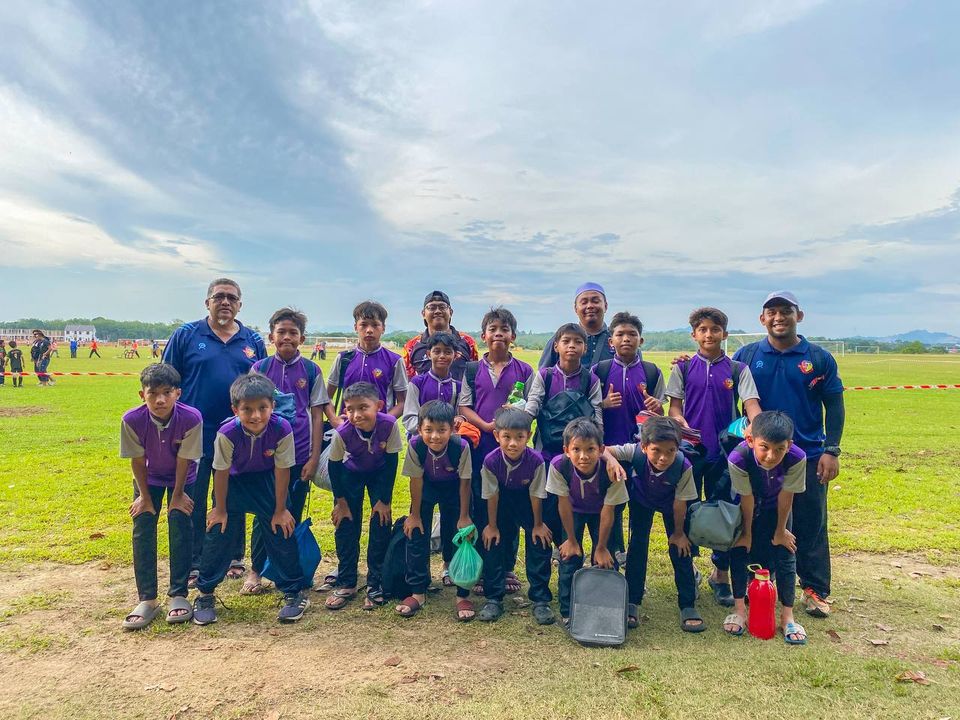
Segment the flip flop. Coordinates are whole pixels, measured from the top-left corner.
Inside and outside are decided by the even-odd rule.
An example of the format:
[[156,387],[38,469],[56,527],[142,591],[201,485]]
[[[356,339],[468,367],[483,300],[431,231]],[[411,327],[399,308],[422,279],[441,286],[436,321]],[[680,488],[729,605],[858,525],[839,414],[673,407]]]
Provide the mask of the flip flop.
[[453,587],[454,584],[449,574],[449,570],[444,570],[441,578],[441,582],[444,587]]
[[339,610],[346,606],[351,599],[355,597],[357,593],[356,589],[338,588],[331,593],[326,600],[325,607],[330,610]]
[[522,584],[514,572],[507,572],[505,578],[505,592],[508,594],[512,594],[518,592],[522,589]]
[[[456,619],[460,622],[468,622],[474,619],[476,615],[475,607],[472,601],[466,598],[458,598],[456,605]],[[467,613],[468,611],[470,615],[463,617],[460,613]]]
[[473,594],[480,596],[484,596],[484,587],[481,581],[475,584],[472,590]]
[[387,600],[382,590],[377,589],[372,591],[367,591],[362,609],[366,611],[371,611],[376,609],[385,605]]
[[627,623],[628,629],[636,629],[639,625],[639,605],[631,603],[628,604]]
[[[680,612],[680,626],[683,631],[691,633],[699,633],[706,630],[706,624],[695,607],[683,608]],[[700,624],[692,624],[699,619]]]
[[[736,613],[731,613],[723,620],[724,632],[735,637],[739,637],[743,635],[745,630],[745,619]],[[728,625],[734,625],[739,628],[735,631],[729,630],[725,627]]]
[[327,592],[334,589],[339,575],[335,572],[332,572],[323,577],[323,583],[313,589],[317,592]]
[[199,570],[191,570],[188,576],[188,581],[187,585],[188,589],[195,589],[199,576]]
[[[786,644],[793,645],[807,645],[807,635],[805,629],[799,623],[789,622],[786,626],[781,629]],[[791,639],[789,635],[800,635],[800,639]]]
[[[122,623],[123,629],[128,631],[144,629],[152,623],[161,610],[160,604],[152,605],[147,601],[142,601],[127,615]],[[133,617],[139,617],[139,620],[129,620]]]
[[[190,622],[193,617],[193,608],[190,602],[184,597],[180,596],[172,597],[166,616],[166,622],[169,624],[177,624]],[[171,614],[177,610],[183,610],[188,612],[178,615]]]
[[234,561],[230,565],[225,577],[228,579],[239,579],[245,576],[246,569],[242,562]]
[[261,594],[266,590],[260,580],[255,581],[245,580],[239,592],[242,595],[257,595]]
[[[402,617],[410,618],[416,615],[422,607],[422,605],[416,598],[411,595],[406,598],[398,604],[396,612]],[[407,607],[406,611],[399,610],[402,607]]]

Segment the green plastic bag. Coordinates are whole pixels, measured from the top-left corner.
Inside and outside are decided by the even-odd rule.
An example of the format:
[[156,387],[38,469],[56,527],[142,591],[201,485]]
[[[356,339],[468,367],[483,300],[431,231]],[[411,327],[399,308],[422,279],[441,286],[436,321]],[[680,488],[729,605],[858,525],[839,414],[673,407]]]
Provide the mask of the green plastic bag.
[[454,546],[456,550],[449,564],[449,577],[457,586],[471,591],[481,577],[483,565],[482,558],[474,547],[477,531],[473,524],[459,530],[452,540]]

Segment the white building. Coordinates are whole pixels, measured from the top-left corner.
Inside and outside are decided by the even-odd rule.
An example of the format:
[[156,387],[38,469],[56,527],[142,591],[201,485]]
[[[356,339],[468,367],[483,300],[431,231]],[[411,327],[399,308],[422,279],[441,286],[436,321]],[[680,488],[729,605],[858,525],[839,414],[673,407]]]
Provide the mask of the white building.
[[75,339],[79,342],[88,342],[96,337],[96,330],[95,326],[89,325],[67,325],[64,330],[64,340],[68,342]]

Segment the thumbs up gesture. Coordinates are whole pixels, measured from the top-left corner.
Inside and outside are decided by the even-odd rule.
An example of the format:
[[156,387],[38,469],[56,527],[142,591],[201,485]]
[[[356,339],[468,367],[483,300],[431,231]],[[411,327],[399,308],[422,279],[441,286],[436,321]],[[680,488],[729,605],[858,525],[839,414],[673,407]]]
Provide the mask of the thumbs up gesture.
[[661,403],[657,398],[652,396],[647,393],[646,385],[640,385],[640,387],[642,394],[644,406],[647,411],[660,415],[663,415],[663,407]]
[[622,406],[622,397],[621,393],[615,391],[614,386],[611,382],[608,387],[608,391],[606,396],[602,402],[602,407],[605,409],[614,408],[618,408]]

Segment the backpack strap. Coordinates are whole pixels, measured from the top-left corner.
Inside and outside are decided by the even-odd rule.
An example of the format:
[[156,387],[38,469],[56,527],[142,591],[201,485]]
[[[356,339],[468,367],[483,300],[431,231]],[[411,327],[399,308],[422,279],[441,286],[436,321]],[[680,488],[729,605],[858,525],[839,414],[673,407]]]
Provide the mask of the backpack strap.
[[304,367],[308,383],[308,395],[312,391],[312,387],[318,375],[318,366],[312,361],[306,359],[301,356],[301,362]]
[[609,360],[604,360],[596,364],[593,369],[601,383],[601,388],[604,389],[608,386],[609,379],[612,369],[613,359],[607,359]]
[[338,383],[333,402],[334,407],[337,412],[341,411],[340,402],[343,391],[343,386],[347,369],[350,363],[356,355],[357,350],[353,349],[341,352],[339,357],[338,378]]
[[639,442],[635,446],[633,457],[630,463],[630,467],[633,469],[635,476],[640,477],[645,472],[646,466],[646,455],[642,452]]
[[541,407],[549,400],[553,376],[553,365],[552,367],[547,368],[543,378],[544,386],[544,395]]
[[650,395],[655,391],[662,373],[658,367],[652,362],[641,360],[641,363],[644,370],[647,389],[647,394]]
[[731,371],[733,413],[732,415],[734,419],[739,418],[741,414],[739,408],[740,401],[739,394],[739,382],[742,370],[746,366],[742,363],[731,359],[732,366]]
[[272,354],[265,359],[260,371],[262,375],[267,375],[273,363],[274,357]]
[[426,443],[418,435],[411,439],[410,445],[413,449],[418,459],[422,469],[425,463],[428,449]]
[[463,448],[460,435],[453,433],[450,438],[448,448],[448,456],[455,469],[459,468]]
[[470,361],[465,364],[464,380],[471,391],[471,394],[475,407],[477,402],[476,391],[476,380],[480,364],[479,361]]
[[583,365],[580,370],[580,392],[585,397],[589,397],[591,386],[591,368]]
[[683,473],[683,468],[685,457],[682,452],[678,452],[673,463],[665,472],[665,479],[671,486],[676,487],[678,484]]
[[742,348],[742,354],[740,362],[742,362],[746,367],[750,368],[752,365],[760,344],[755,342],[748,345]]

